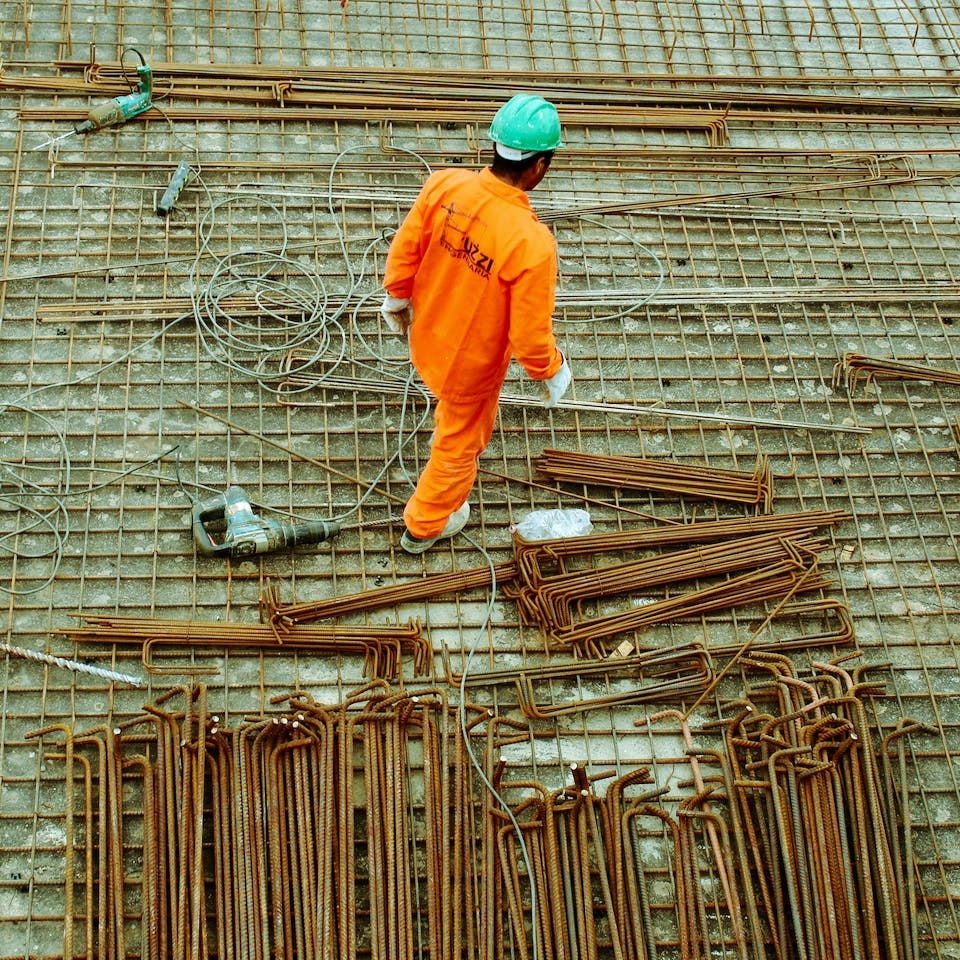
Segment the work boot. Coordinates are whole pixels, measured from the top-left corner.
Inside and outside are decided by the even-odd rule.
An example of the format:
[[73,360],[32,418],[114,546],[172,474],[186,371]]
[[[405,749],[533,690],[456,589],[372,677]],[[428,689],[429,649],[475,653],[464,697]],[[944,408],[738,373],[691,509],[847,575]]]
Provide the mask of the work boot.
[[405,529],[401,537],[400,544],[405,551],[415,555],[422,554],[440,539],[452,537],[461,531],[468,521],[470,512],[469,503],[465,502],[461,507],[448,517],[446,524],[443,529],[438,535],[428,538],[418,538],[411,534],[409,530]]

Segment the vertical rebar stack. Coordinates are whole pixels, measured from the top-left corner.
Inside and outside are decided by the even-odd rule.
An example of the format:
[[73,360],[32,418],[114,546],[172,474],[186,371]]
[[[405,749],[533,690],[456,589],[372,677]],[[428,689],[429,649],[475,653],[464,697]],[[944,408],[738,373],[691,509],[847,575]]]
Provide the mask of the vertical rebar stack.
[[[899,819],[890,798],[897,794],[897,777],[889,763],[890,737],[876,753],[863,699],[882,691],[833,663],[815,663],[812,677],[798,678],[787,657],[760,653],[742,663],[751,672],[772,675],[775,686],[757,685],[752,698],[714,727],[723,731],[722,745],[715,747],[709,731],[692,732],[681,711],[661,711],[637,722],[679,727],[686,755],[673,763],[687,766],[691,778],[679,782],[680,793],[658,786],[650,768],[641,767],[620,776],[601,791],[600,780],[573,763],[573,782],[555,791],[535,781],[497,779],[503,793],[510,797],[529,852],[529,873],[522,870],[514,831],[495,810],[487,838],[496,839],[498,892],[490,893],[490,903],[502,903],[510,943],[521,957],[528,956],[534,938],[550,960],[595,956],[649,960],[665,955],[697,960],[729,954],[748,960],[847,960],[851,958],[918,960],[913,846],[897,837]],[[535,886],[538,908],[534,917],[529,910],[529,885]],[[920,726],[907,720],[895,731],[898,738]]]
[[[125,943],[131,919],[139,916],[144,960],[177,957],[294,958],[375,956],[412,959],[422,951],[453,960],[477,955],[476,884],[470,768],[455,713],[436,690],[411,698],[374,683],[338,707],[322,706],[301,692],[284,697],[289,709],[278,715],[247,719],[228,731],[207,708],[205,687],[179,690],[183,704],[148,704],[142,716],[118,726],[103,725],[78,735],[61,725],[32,734],[65,737],[64,751],[53,755],[68,760],[67,821],[72,830],[67,859],[64,956],[75,955],[75,930],[82,928],[97,956],[117,960],[128,955]],[[85,769],[83,819],[74,808],[75,773]],[[142,834],[142,856],[134,862],[128,854],[133,837]],[[73,829],[83,843],[84,866],[77,868]]]

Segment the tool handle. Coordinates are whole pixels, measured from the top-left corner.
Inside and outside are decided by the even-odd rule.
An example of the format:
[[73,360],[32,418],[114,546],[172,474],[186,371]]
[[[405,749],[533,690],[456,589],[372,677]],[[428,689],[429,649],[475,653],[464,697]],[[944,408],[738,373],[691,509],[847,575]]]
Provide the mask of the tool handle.
[[147,95],[148,103],[152,92],[152,69],[148,64],[144,64],[137,68],[137,73],[140,83],[139,93]]
[[77,132],[86,132],[121,123],[141,113],[150,107],[152,95],[152,70],[147,64],[137,69],[140,85],[138,91],[117,97],[93,108],[89,111],[86,122],[80,126],[86,129]]
[[190,178],[193,170],[188,163],[181,161],[178,165],[167,188],[157,206],[156,211],[159,216],[164,217],[169,215]]
[[195,507],[193,512],[192,531],[196,546],[201,555],[210,557],[226,555],[229,551],[229,545],[217,543],[206,529],[205,522],[213,520],[222,519],[224,514],[222,505],[219,509],[213,509],[206,511],[201,511]]
[[192,530],[195,543],[201,555],[210,557],[228,555],[230,548],[228,544],[216,542],[205,527],[206,522],[221,520],[225,518],[228,502],[227,494],[216,494],[204,500],[195,502],[192,509]]

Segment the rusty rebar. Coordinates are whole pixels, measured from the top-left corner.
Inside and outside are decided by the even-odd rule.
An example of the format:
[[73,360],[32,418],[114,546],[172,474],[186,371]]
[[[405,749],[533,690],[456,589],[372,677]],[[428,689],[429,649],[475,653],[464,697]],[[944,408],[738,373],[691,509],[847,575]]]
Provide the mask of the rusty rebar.
[[868,390],[872,381],[881,380],[921,381],[954,385],[960,385],[960,371],[944,369],[925,364],[910,363],[887,358],[871,357],[857,353],[847,352],[834,368],[832,382],[834,387],[845,386],[850,393],[854,393],[862,380],[864,392]]
[[757,514],[770,513],[773,501],[773,487],[769,462],[765,456],[758,457],[755,469],[751,472],[637,457],[588,454],[554,449],[545,449],[535,463],[537,471],[555,481],[612,487],[618,489],[650,490],[694,498],[728,501],[751,506]]
[[423,636],[420,623],[412,620],[405,626],[377,625],[362,626],[309,624],[296,626],[280,633],[270,625],[223,622],[94,615],[83,615],[84,626],[62,628],[56,632],[65,634],[77,642],[140,646],[145,669],[153,673],[199,674],[218,673],[216,668],[192,664],[188,666],[157,665],[152,656],[157,647],[169,647],[188,652],[206,649],[246,648],[285,652],[306,651],[324,655],[352,655],[362,657],[366,676],[398,680],[401,672],[403,651],[410,652],[416,676],[432,672],[432,649]]

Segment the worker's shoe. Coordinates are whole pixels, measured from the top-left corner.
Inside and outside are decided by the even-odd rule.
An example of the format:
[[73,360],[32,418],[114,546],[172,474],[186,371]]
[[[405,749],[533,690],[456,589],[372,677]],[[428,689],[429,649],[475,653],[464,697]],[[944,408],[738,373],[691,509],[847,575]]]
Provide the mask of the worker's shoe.
[[406,552],[416,555],[424,553],[440,539],[452,537],[461,531],[468,521],[470,512],[469,502],[465,502],[457,511],[450,515],[444,528],[438,535],[428,538],[418,538],[412,535],[407,528],[401,536],[400,545]]

